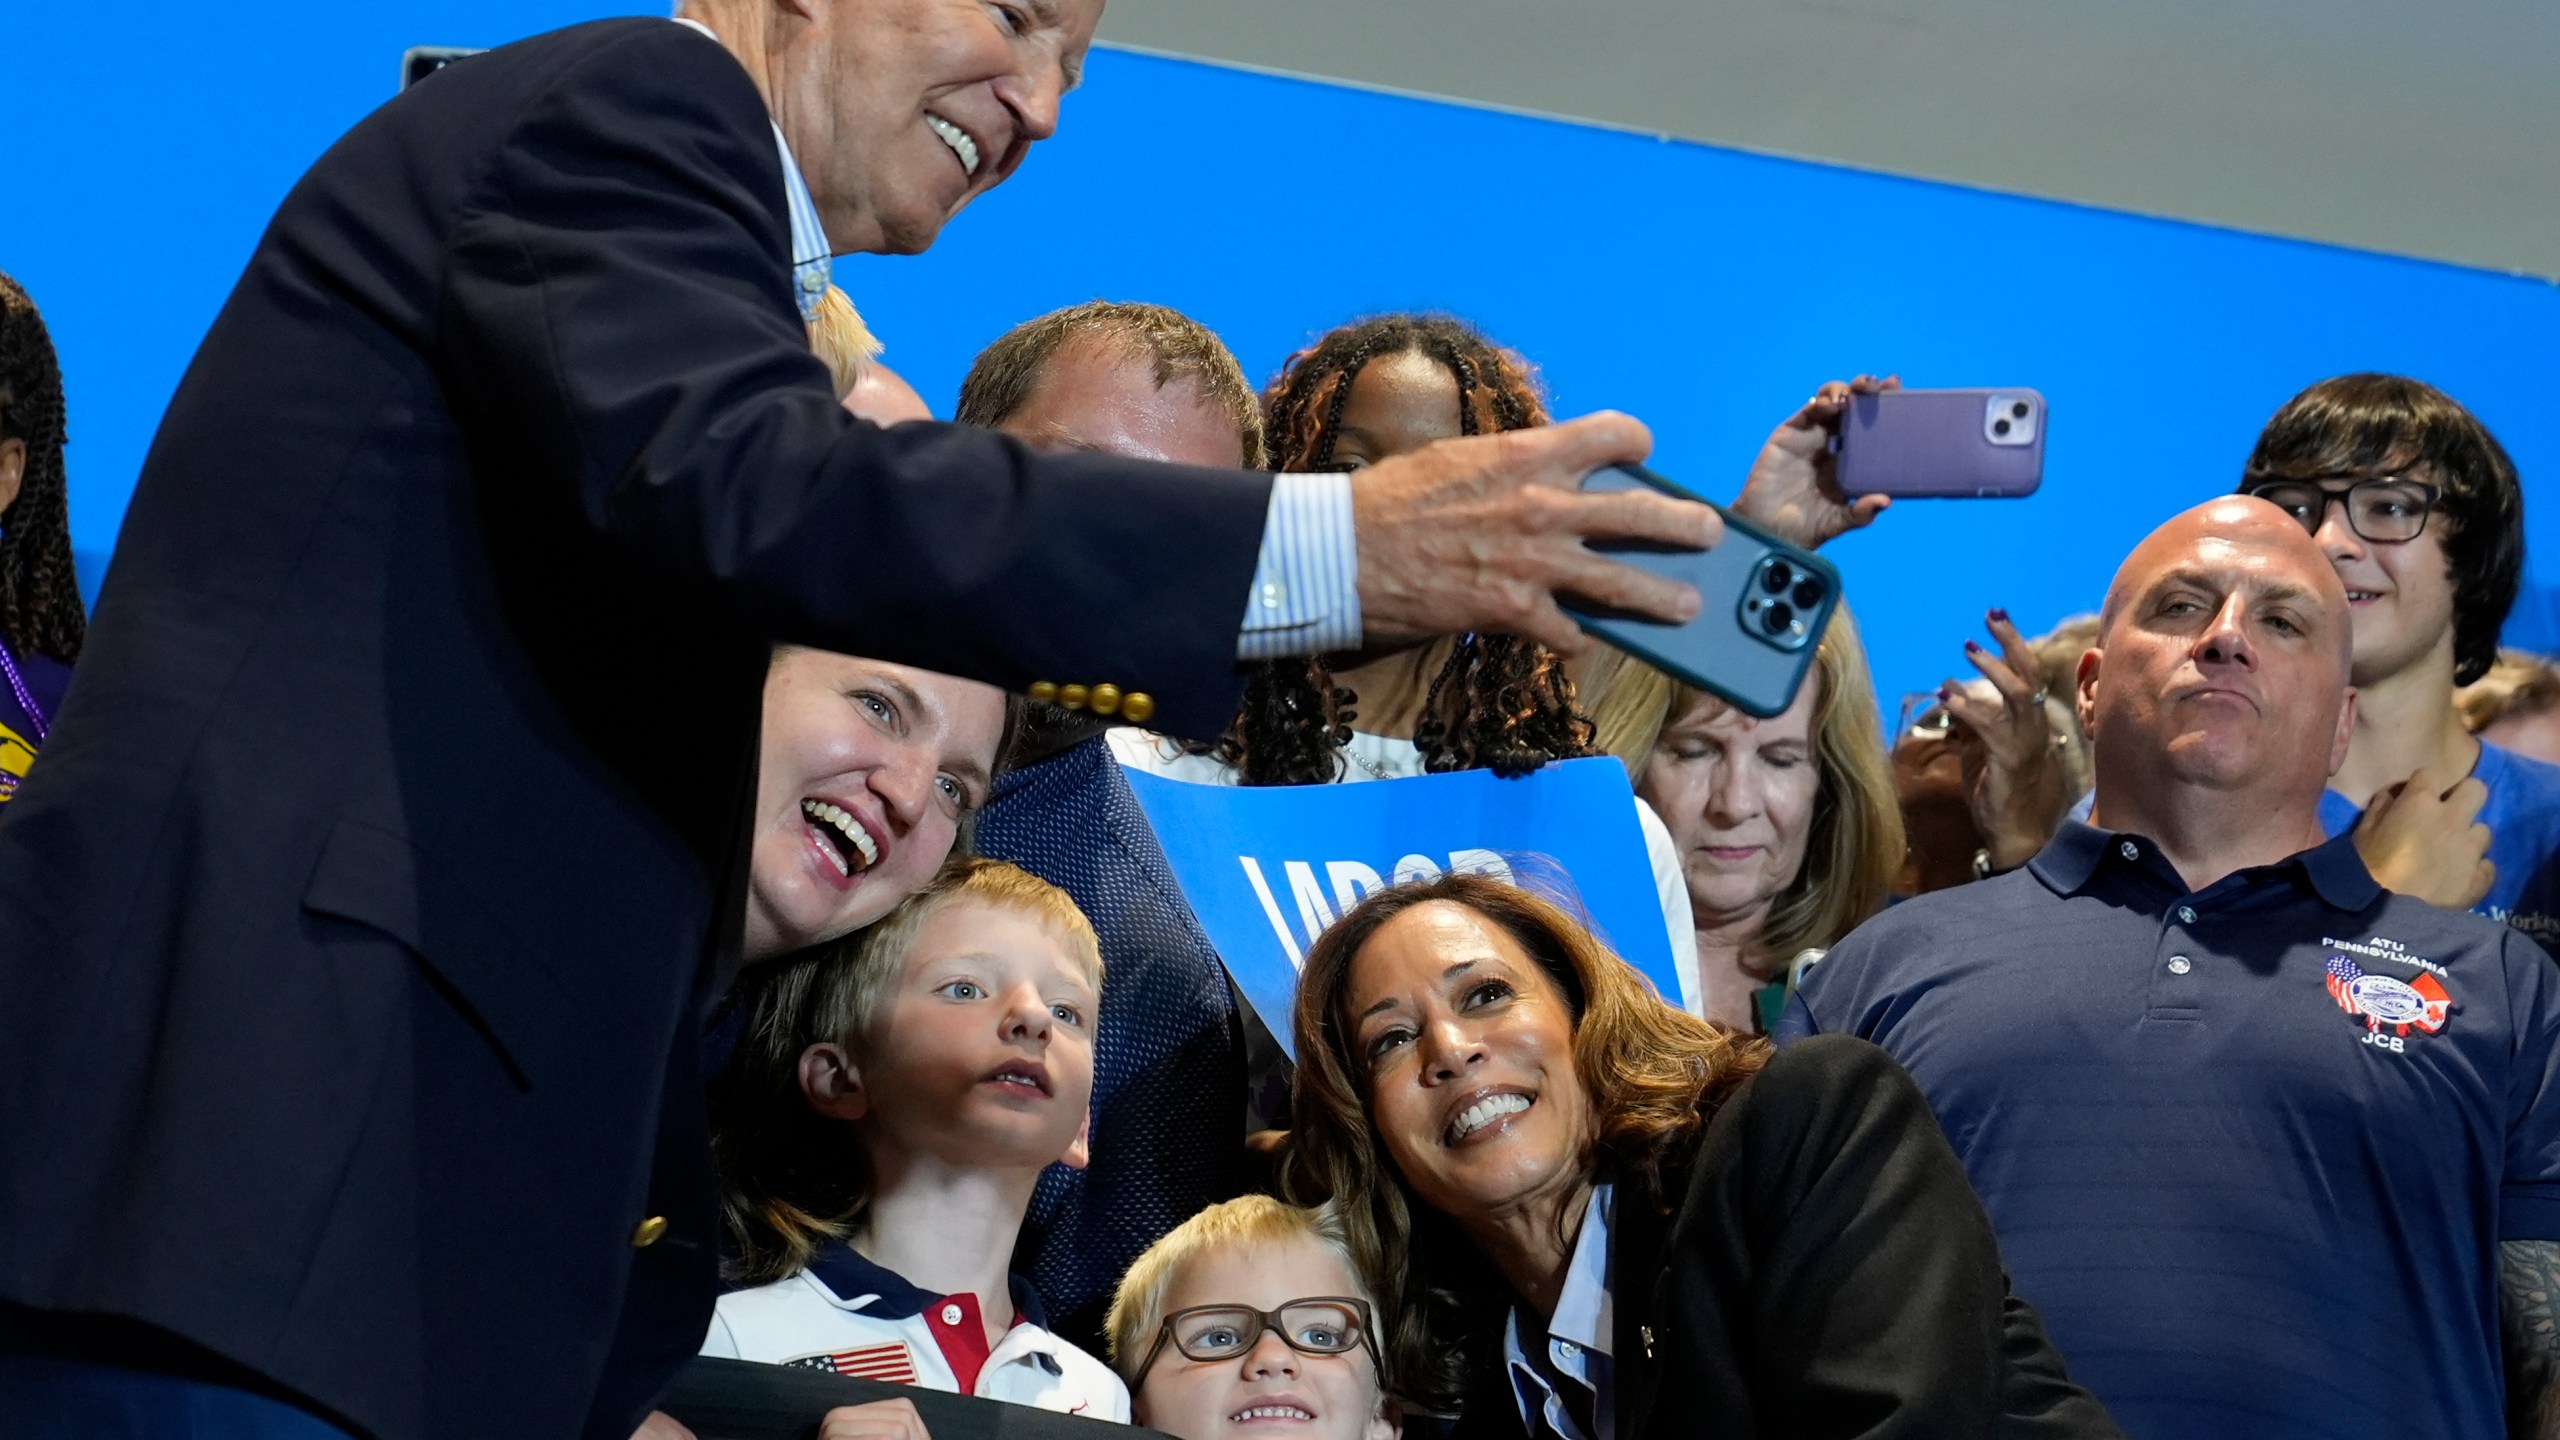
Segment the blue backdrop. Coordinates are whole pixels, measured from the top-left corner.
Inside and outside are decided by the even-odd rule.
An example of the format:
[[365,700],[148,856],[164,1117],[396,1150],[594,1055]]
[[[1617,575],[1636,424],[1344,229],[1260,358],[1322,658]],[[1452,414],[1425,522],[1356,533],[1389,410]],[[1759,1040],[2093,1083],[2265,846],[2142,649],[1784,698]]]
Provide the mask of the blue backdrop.
[[[973,352],[1018,319],[1094,295],[1174,304],[1223,332],[1258,380],[1321,329],[1364,311],[1431,306],[1465,314],[1540,364],[1562,413],[1614,405],[1655,426],[1658,468],[1713,494],[1730,494],[1763,434],[1826,377],[1893,369],[1914,385],[2033,384],[2053,402],[2046,487],[2029,501],[1909,503],[1835,549],[1874,657],[1883,703],[1961,669],[1960,641],[1999,603],[2032,630],[2094,603],[2129,543],[2171,511],[2228,488],[2264,416],[2305,383],[2352,368],[2402,370],[2445,386],[2487,418],[2527,473],[2534,585],[2509,638],[2560,649],[2549,589],[2560,576],[2560,423],[2548,377],[2560,369],[2560,289],[2533,281],[1127,53],[1098,53],[1056,139],[924,257],[846,261],[838,274],[890,348],[887,358],[945,410]],[[304,165],[391,89],[409,43],[488,44],[591,16],[657,8],[564,0],[410,0],[224,8],[160,0],[139,6],[33,5],[11,18],[9,190],[0,200],[0,265],[28,284],[54,325],[70,388],[75,535],[94,561],[108,550],[152,427],[273,206]]]

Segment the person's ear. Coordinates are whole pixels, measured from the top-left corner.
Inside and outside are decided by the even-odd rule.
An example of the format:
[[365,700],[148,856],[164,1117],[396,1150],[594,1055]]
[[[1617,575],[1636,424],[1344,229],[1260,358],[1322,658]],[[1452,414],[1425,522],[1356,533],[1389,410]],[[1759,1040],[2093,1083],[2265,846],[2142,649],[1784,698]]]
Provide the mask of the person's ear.
[[1058,1161],[1072,1169],[1083,1169],[1089,1164],[1091,1120],[1089,1110],[1076,1135]]
[[0,440],[0,514],[5,514],[21,492],[24,476],[27,448],[23,439],[10,437]]
[[2342,767],[2350,748],[2359,704],[2359,693],[2351,684],[2345,689],[2337,720],[2327,774],[2333,778]]
[[1361,1440],[1398,1440],[1401,1429],[1401,1405],[1391,1397],[1381,1392],[1371,1416],[1363,1428]]
[[2102,650],[2093,646],[2084,652],[2078,663],[2075,673],[2075,713],[2083,733],[2094,737],[2096,705],[2095,688],[2103,659]]
[[858,1066],[844,1047],[833,1043],[820,1043],[806,1048],[800,1058],[798,1073],[800,1088],[810,1108],[818,1114],[849,1122],[863,1119],[868,1111],[868,1092],[862,1082]]

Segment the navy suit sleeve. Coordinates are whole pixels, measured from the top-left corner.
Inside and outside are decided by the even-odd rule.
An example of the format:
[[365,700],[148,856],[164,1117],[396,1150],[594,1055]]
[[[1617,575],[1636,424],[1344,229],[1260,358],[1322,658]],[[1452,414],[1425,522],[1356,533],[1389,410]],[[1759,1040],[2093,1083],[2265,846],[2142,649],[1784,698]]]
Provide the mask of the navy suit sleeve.
[[844,414],[808,344],[790,296],[779,159],[758,93],[726,51],[680,26],[643,27],[581,59],[530,105],[456,219],[436,326],[437,363],[474,449],[557,494],[505,497],[595,532],[673,584],[696,585],[779,638],[917,664],[1013,687],[1038,679],[1113,683],[1157,696],[1160,726],[1199,735],[1222,728],[1237,700],[1236,635],[1268,505],[1269,477],[1093,457],[1037,457],[1010,440],[960,426],[917,424],[885,431]]

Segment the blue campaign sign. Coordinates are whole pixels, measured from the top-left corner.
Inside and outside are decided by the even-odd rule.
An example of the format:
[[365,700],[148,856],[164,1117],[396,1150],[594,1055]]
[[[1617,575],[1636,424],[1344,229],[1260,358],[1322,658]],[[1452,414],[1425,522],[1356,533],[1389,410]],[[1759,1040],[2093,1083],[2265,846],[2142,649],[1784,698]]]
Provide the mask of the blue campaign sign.
[[1509,780],[1479,770],[1355,784],[1251,788],[1177,781],[1130,770],[1127,778],[1152,823],[1185,897],[1247,998],[1295,1059],[1288,1019],[1299,968],[1316,935],[1366,895],[1391,883],[1468,869],[1529,885],[1583,912],[1606,942],[1674,1000],[1680,993],[1660,902],[1626,772],[1614,758],[1596,757],[1548,765],[1530,776]]

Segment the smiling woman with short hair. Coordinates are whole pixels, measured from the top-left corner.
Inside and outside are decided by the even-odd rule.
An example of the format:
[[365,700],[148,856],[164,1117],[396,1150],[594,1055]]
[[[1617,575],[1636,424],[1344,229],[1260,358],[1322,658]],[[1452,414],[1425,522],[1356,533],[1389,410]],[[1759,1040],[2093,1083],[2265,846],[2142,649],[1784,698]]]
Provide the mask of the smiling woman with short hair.
[[1300,1200],[1335,1196],[1363,1271],[1380,1280],[1389,1388],[1423,1408],[1458,1408],[1457,1437],[1552,1436],[1567,1440],[1634,1440],[1691,1433],[1708,1419],[1730,1436],[1988,1435],[2023,1423],[2039,1436],[2117,1435],[2097,1403],[2067,1379],[2033,1312],[2008,1296],[1992,1231],[1961,1167],[1908,1076],[1877,1048],[1856,1042],[1795,1045],[1781,1055],[1664,1005],[1633,970],[1558,906],[1505,883],[1459,874],[1379,892],[1343,918],[1307,954],[1295,1017],[1299,1064],[1285,1185]]

